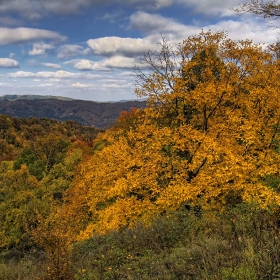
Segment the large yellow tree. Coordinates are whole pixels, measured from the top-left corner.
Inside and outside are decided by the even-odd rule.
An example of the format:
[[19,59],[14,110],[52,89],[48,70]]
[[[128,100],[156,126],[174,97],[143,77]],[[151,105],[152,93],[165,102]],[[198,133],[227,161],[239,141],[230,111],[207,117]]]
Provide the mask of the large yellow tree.
[[277,191],[265,183],[266,175],[279,176],[280,157],[278,152],[280,120],[280,71],[277,53],[273,52],[273,47],[265,48],[250,41],[232,41],[223,33],[202,32],[196,36],[192,36],[175,46],[163,39],[160,52],[148,52],[142,59],[147,67],[145,71],[135,68],[137,80],[136,95],[148,98],[148,108],[136,114],[133,124],[130,119],[129,125],[110,130],[98,138],[98,145],[102,147],[80,168],[80,178],[76,182],[76,192],[85,194],[84,203],[90,208],[91,222],[82,234],[82,239],[96,232],[103,232],[132,225],[140,219],[146,221],[152,216],[170,209],[175,209],[186,203],[221,206],[239,201],[257,202],[260,207],[279,206],[280,197]]

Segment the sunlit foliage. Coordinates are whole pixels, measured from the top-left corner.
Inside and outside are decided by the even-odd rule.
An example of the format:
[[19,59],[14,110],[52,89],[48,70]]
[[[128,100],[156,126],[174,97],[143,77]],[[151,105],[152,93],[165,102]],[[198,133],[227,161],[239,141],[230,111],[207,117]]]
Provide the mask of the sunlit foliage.
[[207,207],[219,207],[244,201],[258,203],[260,207],[277,207],[280,202],[279,193],[262,181],[266,175],[278,176],[280,159],[277,150],[279,139],[280,111],[279,80],[279,62],[274,52],[250,41],[232,41],[223,33],[202,32],[196,36],[192,36],[175,46],[163,39],[160,51],[147,53],[143,58],[143,63],[148,65],[149,72],[136,67],[137,82],[136,95],[148,98],[149,107],[129,121],[129,125],[109,130],[97,140],[106,144],[82,165],[79,182],[75,185],[77,189],[83,189],[86,194],[85,200],[91,212],[92,220],[87,229],[81,235],[81,239],[96,232],[103,232],[132,225],[138,220],[148,221],[151,216],[162,213],[168,209],[175,209],[185,203]]

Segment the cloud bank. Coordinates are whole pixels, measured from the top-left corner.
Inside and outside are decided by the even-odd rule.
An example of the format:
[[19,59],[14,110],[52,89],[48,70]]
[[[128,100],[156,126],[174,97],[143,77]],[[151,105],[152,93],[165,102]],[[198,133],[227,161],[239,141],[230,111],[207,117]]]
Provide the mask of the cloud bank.
[[0,58],[0,67],[3,68],[18,68],[19,66],[19,62],[13,59],[9,58]]
[[52,31],[40,29],[28,28],[21,27],[19,28],[2,28],[4,27],[0,28],[0,45],[16,44],[19,43],[37,40],[42,39],[48,39],[56,41],[63,41],[67,38],[65,36],[61,36],[59,33]]
[[113,36],[109,37],[105,37],[96,39],[91,39],[87,41],[88,46],[90,47],[93,53],[103,56],[121,55],[125,54],[126,56],[130,56],[141,55],[149,49],[155,48],[155,45],[148,41],[141,38],[124,38]]

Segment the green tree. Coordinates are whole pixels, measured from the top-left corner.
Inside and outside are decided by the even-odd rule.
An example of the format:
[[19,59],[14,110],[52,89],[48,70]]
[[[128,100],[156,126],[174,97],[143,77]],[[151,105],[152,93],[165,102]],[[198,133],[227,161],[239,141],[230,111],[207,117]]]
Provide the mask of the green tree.
[[34,150],[40,157],[45,164],[46,171],[49,172],[52,167],[57,163],[61,162],[67,151],[70,144],[68,140],[67,142],[62,135],[50,133],[51,134],[49,134],[43,138],[37,138],[37,141],[34,143],[33,148]]
[[24,164],[28,167],[30,174],[34,176],[39,180],[41,180],[44,176],[45,172],[45,168],[43,163],[33,151],[29,148],[28,149],[24,149],[14,163],[14,170],[16,170],[20,169],[22,164]]
[[0,178],[1,176],[0,191],[1,195],[0,208],[0,248],[10,248],[15,247],[23,250],[33,245],[32,237],[30,233],[32,229],[36,227],[38,223],[38,213],[47,212],[47,204],[42,199],[42,191],[40,187],[40,184],[36,178],[29,173],[28,168],[23,164],[20,169],[15,171],[4,163],[2,162]]

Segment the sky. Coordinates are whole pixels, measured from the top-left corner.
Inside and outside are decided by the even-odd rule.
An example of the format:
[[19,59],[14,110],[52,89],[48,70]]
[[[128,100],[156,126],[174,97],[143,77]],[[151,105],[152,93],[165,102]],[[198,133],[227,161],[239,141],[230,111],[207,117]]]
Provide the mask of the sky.
[[231,8],[236,8],[247,0],[120,0],[116,1],[110,0],[0,0],[0,95],[12,94],[23,95],[27,94],[60,96],[101,102],[138,99],[134,92],[135,84],[135,78],[133,74],[133,67],[139,64],[140,58],[149,50],[157,49],[162,36],[174,44],[178,43],[190,36],[198,34],[201,30],[214,32],[225,30],[230,38],[235,40],[250,39],[255,43],[274,43],[278,37],[279,30],[270,27],[261,18],[248,14],[238,15]]

